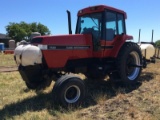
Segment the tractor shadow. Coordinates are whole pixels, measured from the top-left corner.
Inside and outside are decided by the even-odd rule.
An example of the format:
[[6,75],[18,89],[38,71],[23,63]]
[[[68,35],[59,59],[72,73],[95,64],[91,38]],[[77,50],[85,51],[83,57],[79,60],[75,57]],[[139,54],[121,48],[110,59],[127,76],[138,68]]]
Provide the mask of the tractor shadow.
[[133,91],[138,89],[142,84],[144,82],[148,82],[152,80],[154,80],[155,76],[155,74],[150,72],[142,72],[140,77],[138,81],[135,85],[126,85],[121,82],[117,82],[115,83],[114,81],[114,83],[110,81],[110,79],[105,80],[97,81],[97,80],[95,81],[87,79],[86,78],[87,92],[87,96],[85,104],[87,108],[88,107],[94,105],[98,104],[97,103],[97,99],[98,97],[102,97],[103,100],[105,96],[106,100],[109,99],[110,99],[118,95],[119,94],[127,94]]
[[156,74],[151,72],[142,72],[139,80],[141,82],[145,81],[149,81],[154,80],[154,78]]
[[[68,108],[64,108],[56,104],[54,104],[53,98],[53,94],[52,92],[46,94],[42,93],[36,96],[24,99],[24,100],[13,103],[6,105],[1,109],[0,110],[0,117],[2,120],[7,118],[11,118],[17,115],[21,115],[28,111],[40,111],[46,109],[47,109],[50,114],[54,116],[57,116],[57,111],[63,113],[68,111]],[[114,84],[109,81],[92,81],[87,79],[85,80],[86,84],[87,91],[86,93],[87,95],[81,107],[77,109],[81,109],[85,108],[98,104],[95,98],[101,94],[105,95],[107,96],[106,100],[114,97],[119,93],[123,94],[124,93],[126,94],[131,92],[136,89],[138,89],[141,85],[143,81],[149,81],[153,79],[154,78],[154,74],[147,72],[146,73],[142,73],[140,80],[136,85],[132,86],[124,86],[123,84],[119,83]],[[74,111],[78,108],[74,108],[73,109],[69,109],[70,111]],[[25,92],[28,92],[28,90],[25,90]]]

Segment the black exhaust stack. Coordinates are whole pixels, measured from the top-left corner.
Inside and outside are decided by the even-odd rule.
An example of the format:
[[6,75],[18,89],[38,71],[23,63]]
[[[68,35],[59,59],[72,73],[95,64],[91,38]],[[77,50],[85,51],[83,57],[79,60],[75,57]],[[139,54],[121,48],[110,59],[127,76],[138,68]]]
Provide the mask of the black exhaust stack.
[[69,34],[72,34],[71,23],[71,16],[70,11],[67,10],[68,20],[68,24]]
[[151,43],[153,43],[153,38],[154,30],[152,30],[152,34]]
[[141,29],[139,29],[139,36],[138,43],[140,43],[140,39]]

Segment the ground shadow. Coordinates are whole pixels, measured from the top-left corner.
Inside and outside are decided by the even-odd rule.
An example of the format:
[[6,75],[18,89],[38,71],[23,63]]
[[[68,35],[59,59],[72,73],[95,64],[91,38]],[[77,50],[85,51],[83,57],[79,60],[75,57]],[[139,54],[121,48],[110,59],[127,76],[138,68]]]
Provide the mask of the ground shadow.
[[[0,110],[0,116],[1,120],[5,119],[7,116],[7,118],[11,118],[16,115],[20,115],[26,112],[27,111],[37,111],[42,110],[48,108],[46,109],[54,108],[54,106],[51,101],[52,101],[52,95],[50,94],[40,94],[42,95],[38,95],[34,97],[28,98],[16,103],[14,103],[4,106],[4,108]],[[47,106],[46,102],[52,103],[49,105],[51,106]]]
[[154,77],[155,73],[149,72],[142,72],[140,77],[139,81],[143,82],[144,81],[149,81],[154,79]]
[[[2,120],[7,118],[11,118],[16,115],[20,115],[26,112],[27,111],[40,111],[44,109],[47,109],[51,115],[56,116],[56,112],[55,114],[54,111],[60,111],[64,112],[61,107],[55,104],[54,105],[53,97],[53,93],[50,93],[46,94],[40,94],[36,96],[19,101],[16,103],[9,104],[4,106],[4,108],[0,110],[0,117]],[[147,72],[142,74],[140,78],[140,82],[133,86],[124,86],[123,84],[119,83],[113,84],[112,82],[108,81],[92,81],[88,79],[85,80],[87,88],[87,95],[83,105],[82,104],[82,108],[85,108],[97,104],[95,100],[92,96],[95,94],[97,95],[103,93],[107,95],[109,99],[117,95],[117,92],[125,93],[126,94],[134,90],[139,88],[141,86],[141,82],[145,81],[149,81],[153,79],[154,77],[155,76],[151,73]],[[119,90],[124,89],[121,91]]]
[[86,107],[90,107],[89,106],[97,104],[93,96],[96,95],[98,96],[98,94],[102,94],[107,96],[106,100],[107,99],[110,99],[114,97],[118,94],[120,93],[122,94],[126,94],[131,92],[136,89],[137,89],[141,86],[141,82],[137,82],[136,84],[132,86],[133,85],[128,85],[124,84],[121,82],[114,82],[114,83],[108,80],[109,81],[98,81],[100,82],[96,81],[92,82],[91,81],[87,81],[87,93],[86,104],[85,102]]

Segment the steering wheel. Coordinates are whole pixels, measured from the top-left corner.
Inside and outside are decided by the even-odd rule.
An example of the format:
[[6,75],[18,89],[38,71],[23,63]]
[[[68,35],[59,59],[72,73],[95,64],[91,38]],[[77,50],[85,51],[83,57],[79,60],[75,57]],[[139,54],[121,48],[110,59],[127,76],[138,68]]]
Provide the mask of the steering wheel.
[[94,28],[98,30],[99,30],[99,27],[97,26],[92,26],[93,31],[94,29]]

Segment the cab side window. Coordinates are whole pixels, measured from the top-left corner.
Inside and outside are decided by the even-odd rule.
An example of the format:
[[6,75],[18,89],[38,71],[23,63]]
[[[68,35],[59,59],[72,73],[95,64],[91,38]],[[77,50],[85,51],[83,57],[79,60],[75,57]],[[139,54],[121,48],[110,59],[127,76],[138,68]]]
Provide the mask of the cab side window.
[[106,14],[106,29],[105,27],[106,31],[106,40],[113,40],[115,35],[117,34],[117,33],[116,27],[117,28],[116,24],[117,26],[116,21],[116,13],[108,11]]
[[105,18],[106,16],[105,22],[106,20],[105,25],[105,37],[106,35],[105,39],[109,41],[113,40],[116,35],[120,35],[125,34],[125,29],[124,18],[123,14],[110,11],[106,11],[106,13]]
[[124,16],[122,14],[118,14],[117,16],[118,26],[118,33],[119,35],[124,34],[125,34],[124,23]]

